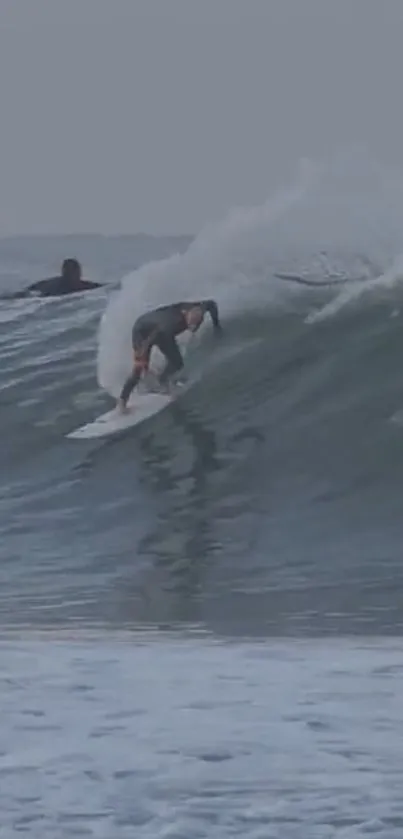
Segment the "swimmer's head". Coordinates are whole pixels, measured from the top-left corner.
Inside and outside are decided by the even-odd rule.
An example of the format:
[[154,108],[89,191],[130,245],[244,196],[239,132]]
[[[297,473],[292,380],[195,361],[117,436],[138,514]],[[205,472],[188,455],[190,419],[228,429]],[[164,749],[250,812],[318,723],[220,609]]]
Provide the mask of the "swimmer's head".
[[62,268],[62,276],[69,284],[74,285],[79,283],[81,279],[81,266],[77,259],[72,258],[68,258],[63,261]]

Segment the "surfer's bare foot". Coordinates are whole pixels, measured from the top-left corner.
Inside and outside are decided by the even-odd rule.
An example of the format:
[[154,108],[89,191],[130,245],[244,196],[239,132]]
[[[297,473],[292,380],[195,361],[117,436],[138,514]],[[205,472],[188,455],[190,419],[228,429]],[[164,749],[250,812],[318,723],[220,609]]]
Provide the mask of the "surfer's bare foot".
[[127,406],[122,399],[118,399],[116,404],[116,408],[117,410],[120,414],[124,414],[128,412],[128,410]]

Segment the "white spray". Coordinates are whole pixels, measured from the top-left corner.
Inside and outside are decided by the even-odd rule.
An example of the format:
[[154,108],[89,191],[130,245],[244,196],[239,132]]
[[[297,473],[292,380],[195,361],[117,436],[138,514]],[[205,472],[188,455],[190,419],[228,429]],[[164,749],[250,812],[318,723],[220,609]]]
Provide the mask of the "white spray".
[[[196,238],[186,252],[162,261],[147,264],[124,278],[120,290],[111,299],[100,324],[97,365],[98,380],[101,387],[116,398],[132,366],[131,331],[135,319],[150,308],[183,299],[189,300],[213,297],[217,300],[223,319],[243,310],[261,311],[284,302],[289,294],[302,293],[301,288],[273,279],[276,271],[307,273],[320,279],[336,270],[350,277],[362,273],[370,266],[381,266],[377,274],[386,273],[382,282],[393,282],[400,263],[387,270],[403,251],[403,181],[375,164],[360,150],[355,150],[326,165],[302,164],[294,187],[273,196],[260,207],[235,209],[221,222],[207,226]],[[327,312],[331,314],[360,291],[346,289]]]

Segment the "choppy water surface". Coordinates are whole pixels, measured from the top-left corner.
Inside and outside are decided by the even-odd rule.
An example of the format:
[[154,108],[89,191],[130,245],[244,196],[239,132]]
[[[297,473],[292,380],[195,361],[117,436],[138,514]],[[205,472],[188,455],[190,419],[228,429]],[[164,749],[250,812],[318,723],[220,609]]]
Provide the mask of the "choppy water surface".
[[317,642],[221,643],[196,637],[165,639],[112,635],[84,638],[70,632],[57,638],[10,638],[1,640],[2,684],[0,795],[3,836],[26,834],[33,837],[166,837],[178,839],[244,836],[253,839],[291,839],[303,837],[353,839],[364,836],[401,837],[403,822],[401,783],[403,763],[402,648],[400,643]]

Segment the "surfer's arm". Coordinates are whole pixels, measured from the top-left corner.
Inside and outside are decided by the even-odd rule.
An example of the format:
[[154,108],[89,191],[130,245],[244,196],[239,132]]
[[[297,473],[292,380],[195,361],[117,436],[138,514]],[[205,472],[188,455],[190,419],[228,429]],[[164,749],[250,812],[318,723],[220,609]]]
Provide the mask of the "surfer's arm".
[[29,296],[33,294],[43,296],[54,296],[60,293],[60,277],[53,277],[44,280],[40,280],[30,285],[26,290]]
[[210,299],[209,300],[203,301],[202,305],[205,311],[209,313],[215,330],[220,332],[222,331],[222,327],[220,322],[217,303],[214,300]]
[[80,283],[79,290],[90,290],[96,288],[101,288],[103,284],[94,281],[86,280],[81,280]]
[[33,292],[32,292],[27,289],[16,292],[1,294],[1,300],[14,300],[21,299],[38,296]]

